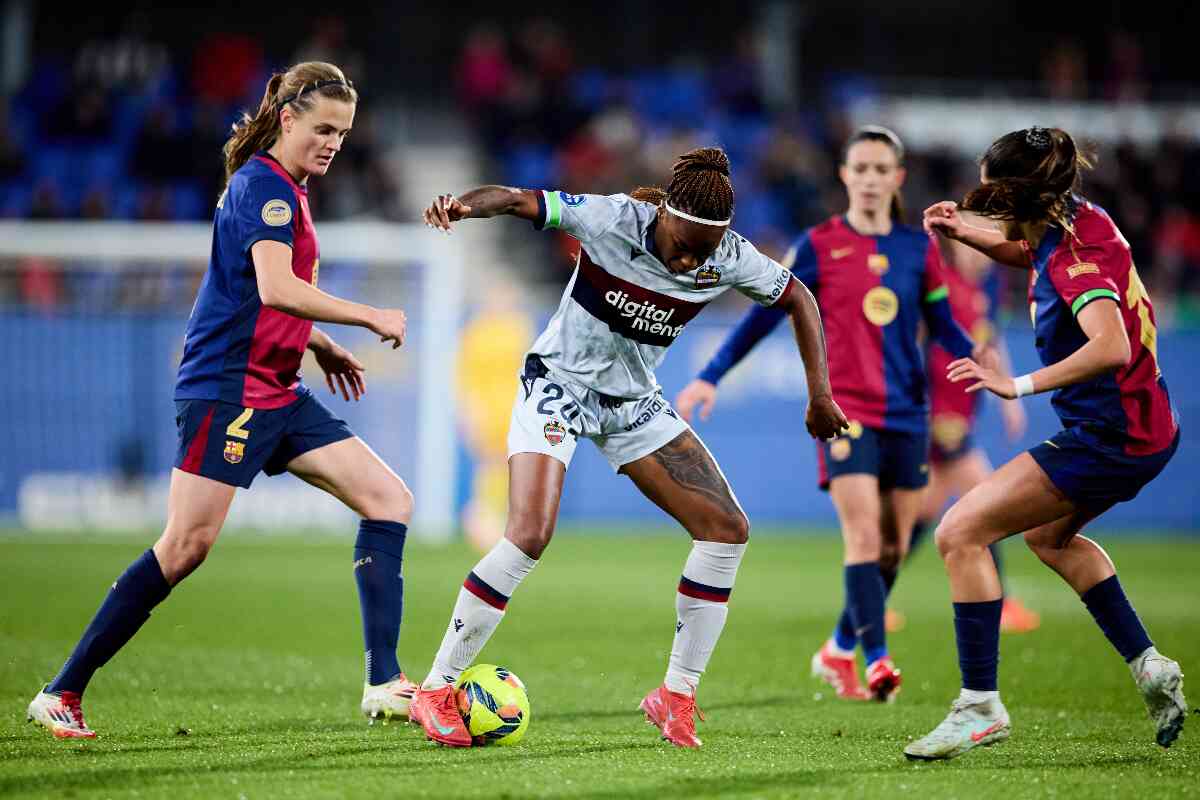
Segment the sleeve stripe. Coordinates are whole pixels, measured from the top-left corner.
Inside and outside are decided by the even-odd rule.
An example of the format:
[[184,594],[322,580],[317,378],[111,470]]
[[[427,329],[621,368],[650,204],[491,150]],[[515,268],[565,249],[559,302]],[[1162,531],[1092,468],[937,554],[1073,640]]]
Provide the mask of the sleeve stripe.
[[949,297],[949,293],[948,286],[944,284],[933,289],[926,294],[924,298],[924,303],[933,303]]
[[562,220],[562,202],[557,192],[542,191],[546,205],[546,217],[544,229],[556,229],[560,227]]
[[1103,298],[1109,298],[1119,303],[1118,294],[1110,289],[1100,288],[1085,291],[1072,302],[1071,306],[1072,314],[1077,315],[1080,309],[1093,300]]

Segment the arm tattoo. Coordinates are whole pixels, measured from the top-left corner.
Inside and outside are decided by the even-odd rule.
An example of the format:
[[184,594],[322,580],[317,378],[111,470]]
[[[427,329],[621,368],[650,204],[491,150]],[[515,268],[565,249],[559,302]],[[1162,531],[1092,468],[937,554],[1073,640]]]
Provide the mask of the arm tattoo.
[[664,468],[672,480],[682,488],[701,494],[727,513],[736,517],[744,514],[733,498],[727,483],[720,473],[708,452],[691,432],[685,432],[653,453],[652,457]]

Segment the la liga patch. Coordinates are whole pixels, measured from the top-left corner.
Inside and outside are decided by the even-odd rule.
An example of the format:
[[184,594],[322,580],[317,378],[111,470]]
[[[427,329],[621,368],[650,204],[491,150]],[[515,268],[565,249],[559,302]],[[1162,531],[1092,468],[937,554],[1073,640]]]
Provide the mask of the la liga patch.
[[261,218],[265,224],[275,227],[281,227],[290,223],[292,219],[292,211],[290,206],[286,201],[279,199],[273,199],[266,202],[263,207],[261,213]]

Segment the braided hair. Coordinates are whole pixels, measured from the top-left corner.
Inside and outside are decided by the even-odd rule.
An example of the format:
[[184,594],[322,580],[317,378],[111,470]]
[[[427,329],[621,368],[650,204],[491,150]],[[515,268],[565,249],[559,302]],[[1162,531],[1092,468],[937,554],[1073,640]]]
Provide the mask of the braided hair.
[[639,187],[630,193],[631,198],[661,206],[664,201],[680,211],[706,219],[723,220],[731,218],[734,204],[734,193],[730,178],[730,161],[722,148],[706,147],[692,150],[680,156],[672,168],[672,178],[666,190],[656,187]]

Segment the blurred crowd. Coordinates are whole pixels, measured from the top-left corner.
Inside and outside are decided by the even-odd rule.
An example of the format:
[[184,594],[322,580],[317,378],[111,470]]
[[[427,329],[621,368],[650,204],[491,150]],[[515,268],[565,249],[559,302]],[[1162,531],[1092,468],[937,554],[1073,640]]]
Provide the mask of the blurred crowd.
[[[270,72],[299,60],[332,60],[340,65],[363,88],[362,59],[348,44],[346,26],[336,17],[314,19],[311,35],[292,53],[268,54],[259,40],[243,32],[214,31],[198,38],[192,52],[174,52],[154,38],[145,19],[134,14],[116,37],[88,41],[68,58],[49,56],[35,59],[27,83],[10,97],[0,96],[0,217],[42,219],[208,220],[224,180],[221,148],[240,112],[257,110]],[[366,215],[399,218],[398,188],[369,109],[361,109],[337,169],[324,178],[312,199],[313,212],[325,220]]]
[[[452,73],[457,108],[474,131],[483,160],[481,179],[526,187],[609,193],[666,183],[675,157],[693,147],[718,142],[731,156],[737,195],[735,227],[767,253],[780,257],[799,230],[845,208],[844,192],[836,175],[843,142],[851,130],[849,107],[877,88],[879,76],[837,75],[785,103],[768,88],[762,41],[750,30],[731,35],[729,48],[667,59],[654,68],[635,69],[581,62],[578,36],[543,18],[479,25],[464,32]],[[309,58],[339,62],[362,90],[367,82],[365,61],[338,15],[313,18],[310,35],[289,53],[266,53],[262,42],[243,33],[211,32],[198,38],[191,52],[175,52],[155,40],[143,18],[134,15],[118,36],[87,42],[68,59],[40,58],[22,89],[0,100],[0,217],[42,219],[208,220],[223,179],[222,144],[239,112],[256,109],[270,69]],[[1148,144],[1114,142],[1099,148],[1097,169],[1087,177],[1084,193],[1110,210],[1128,238],[1141,274],[1165,319],[1200,324],[1200,176],[1200,144],[1193,133]],[[322,221],[369,216],[399,221],[407,216],[373,104],[362,106],[337,167],[319,181],[312,197],[313,214]],[[1131,34],[1113,31],[1102,64],[1088,63],[1086,50],[1068,39],[1047,50],[1038,61],[1038,86],[1022,88],[1051,100],[1135,101],[1152,96],[1141,42]],[[903,193],[910,222],[929,201],[961,197],[977,177],[976,165],[961,154],[908,140],[908,179]],[[0,270],[0,300],[50,308],[72,297],[52,264],[31,261],[22,271]],[[122,277],[103,296],[132,307],[189,304],[195,269],[186,280]],[[530,281],[562,282],[569,272],[574,244],[560,237],[542,257],[516,259]],[[1023,309],[1020,281],[1013,280],[1009,307]]]
[[[846,108],[872,84],[867,76],[841,76],[824,84],[822,93],[781,108],[767,96],[761,43],[749,31],[738,35],[730,51],[710,53],[708,62],[687,61],[636,72],[576,62],[571,35],[551,22],[537,19],[510,29],[484,24],[469,32],[458,60],[457,95],[492,162],[491,179],[515,185],[598,193],[626,192],[639,185],[665,185],[675,158],[690,148],[717,142],[730,153],[736,194],[735,227],[766,252],[779,257],[799,231],[846,207],[836,169],[844,140],[851,130]],[[1139,270],[1165,316],[1200,323],[1200,183],[1200,142],[1193,138],[1167,138],[1150,147],[1121,143],[1099,148],[1097,169],[1087,177],[1083,192],[1112,213],[1130,242]],[[1109,50],[1109,64],[1088,66],[1083,48],[1068,40],[1052,48],[1041,58],[1038,94],[1045,99],[1133,101],[1149,95],[1141,48],[1135,37],[1115,31]],[[904,192],[908,220],[915,221],[929,201],[961,197],[978,177],[976,163],[957,154],[908,140],[908,177]],[[562,280],[571,266],[574,244],[558,241],[558,256],[529,261],[531,279]],[[1024,309],[1020,281],[1010,281],[1009,306]]]

